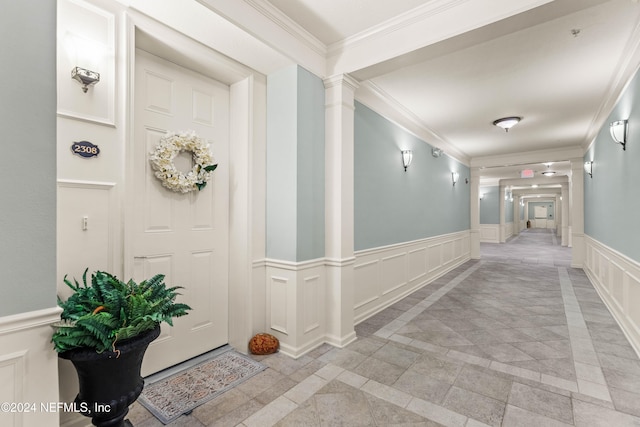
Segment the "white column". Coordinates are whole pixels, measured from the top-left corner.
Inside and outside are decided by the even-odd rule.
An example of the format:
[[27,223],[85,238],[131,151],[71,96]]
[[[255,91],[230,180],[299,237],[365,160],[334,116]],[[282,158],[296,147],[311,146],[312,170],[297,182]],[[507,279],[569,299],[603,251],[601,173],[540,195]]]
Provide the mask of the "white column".
[[561,242],[562,246],[569,246],[569,221],[570,217],[569,206],[569,201],[568,184],[562,184],[561,191],[561,206],[562,214],[561,212],[562,231],[561,235],[562,237]]
[[513,201],[513,215],[514,221],[513,228],[513,233],[514,235],[518,235],[520,231],[520,204],[521,196],[517,195],[519,196],[514,196]]
[[584,180],[583,158],[571,159],[570,204],[571,226],[571,236],[572,258],[571,266],[575,268],[582,268],[584,257]]
[[480,207],[479,203],[480,171],[478,167],[473,167],[470,171],[470,231],[470,255],[471,259],[480,259]]
[[339,75],[324,80],[325,88],[325,244],[325,254],[327,261],[327,287],[326,297],[327,341],[335,346],[343,347],[355,339],[354,322],[354,185],[354,95],[359,83],[347,75]]
[[505,243],[506,241],[505,206],[505,192],[506,188],[502,183],[499,187],[499,243]]
[[555,198],[555,202],[554,207],[555,207],[555,211],[554,216],[555,214],[556,233],[557,237],[562,235],[562,230],[561,223],[562,219],[561,200],[560,194],[557,194]]

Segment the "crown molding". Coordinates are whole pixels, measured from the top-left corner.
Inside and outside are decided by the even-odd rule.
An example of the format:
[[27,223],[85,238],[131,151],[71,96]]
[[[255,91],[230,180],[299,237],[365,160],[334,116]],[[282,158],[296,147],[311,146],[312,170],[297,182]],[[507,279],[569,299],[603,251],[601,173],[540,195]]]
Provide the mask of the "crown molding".
[[295,38],[302,44],[306,45],[310,49],[324,57],[328,54],[326,45],[289,17],[269,2],[264,0],[242,0],[246,3],[262,14],[265,18],[271,21]]
[[321,77],[326,76],[326,60],[327,50],[324,44],[266,0],[195,0],[257,41],[266,45],[270,48],[313,73]]
[[540,150],[525,152],[519,152],[500,155],[477,157],[472,158],[470,163],[471,167],[496,167],[537,163],[564,161],[583,157],[584,153],[582,146],[568,146],[555,149]]
[[601,105],[591,121],[584,139],[583,147],[585,152],[589,150],[593,144],[602,127],[606,125],[606,121],[613,110],[625,93],[626,89],[636,73],[640,68],[640,17],[636,22],[633,31],[626,44],[616,68],[617,72],[610,81]]
[[441,136],[434,131],[417,116],[394,98],[379,87],[369,80],[361,83],[356,93],[356,100],[417,137],[433,147],[443,150],[445,154],[463,164],[469,166],[469,157],[463,152],[454,146]]
[[333,55],[347,50],[352,47],[369,40],[384,36],[414,24],[428,19],[449,9],[471,0],[437,0],[428,2],[402,14],[396,16],[386,21],[371,27],[354,35],[329,45],[327,49],[329,55]]
[[412,52],[441,41],[490,24],[553,1],[554,0],[431,0],[420,6],[371,28],[328,46],[327,66],[328,74],[351,73]]

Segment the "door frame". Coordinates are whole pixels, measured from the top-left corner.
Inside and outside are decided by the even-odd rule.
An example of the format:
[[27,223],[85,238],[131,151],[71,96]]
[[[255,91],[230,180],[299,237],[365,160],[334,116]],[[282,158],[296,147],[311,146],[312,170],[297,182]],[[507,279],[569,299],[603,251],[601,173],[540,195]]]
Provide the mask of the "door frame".
[[135,196],[132,186],[128,185],[133,176],[134,106],[135,80],[135,48],[140,48],[184,67],[192,69],[228,85],[230,89],[229,158],[229,286],[228,305],[229,345],[245,353],[251,336],[265,329],[266,321],[265,286],[265,267],[266,127],[266,77],[205,45],[194,40],[154,20],[134,11],[128,11],[121,34],[125,56],[119,69],[120,80],[127,83],[121,85],[120,93],[125,100],[122,119],[125,142],[123,187],[120,192],[122,201],[123,223],[123,277],[133,277],[133,234],[130,226],[133,222],[132,200]]

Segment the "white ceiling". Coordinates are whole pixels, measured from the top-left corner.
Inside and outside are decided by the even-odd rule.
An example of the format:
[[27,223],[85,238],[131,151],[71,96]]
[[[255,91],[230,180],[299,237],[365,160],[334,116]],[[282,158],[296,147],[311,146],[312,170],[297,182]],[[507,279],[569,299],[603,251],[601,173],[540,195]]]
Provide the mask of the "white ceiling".
[[[569,173],[568,158],[557,158],[553,153],[569,147],[588,147],[609,114],[625,84],[640,63],[640,5],[637,0],[540,0],[530,9],[394,56],[349,72],[360,83],[374,88],[428,130],[434,139],[426,142],[442,148],[452,147],[467,158],[472,165],[483,166],[483,159],[513,157],[516,153],[548,151],[550,155],[529,166],[539,171],[546,169],[542,162],[553,161],[552,168],[560,175]],[[465,0],[245,0],[248,5],[274,7],[323,45],[329,53],[356,40],[360,41],[403,23],[412,26],[418,10],[464,4]],[[483,179],[517,178],[524,166],[514,165],[512,159],[508,168],[488,168],[481,171]],[[494,120],[506,116],[522,116],[522,121],[507,133],[491,124]],[[488,0],[488,4],[505,5],[504,0]]]

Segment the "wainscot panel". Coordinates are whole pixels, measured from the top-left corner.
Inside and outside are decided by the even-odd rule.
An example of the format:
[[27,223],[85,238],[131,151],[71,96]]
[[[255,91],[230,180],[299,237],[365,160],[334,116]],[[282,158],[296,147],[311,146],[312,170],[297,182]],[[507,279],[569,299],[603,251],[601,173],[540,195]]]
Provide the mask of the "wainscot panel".
[[[354,267],[355,275],[354,281],[355,303],[354,307],[356,324],[400,300],[412,292],[426,285],[470,259],[470,230],[393,245],[355,252],[356,260]],[[383,281],[378,282],[381,276]]]
[[585,259],[584,270],[602,299],[618,323],[637,353],[640,355],[640,313],[637,309],[640,305],[640,263],[633,260],[586,235],[585,236],[586,255]]
[[505,239],[507,239],[514,235],[514,223],[512,222],[510,222],[505,224]]
[[22,405],[29,403],[29,408],[17,406],[11,411],[1,411],[0,416],[0,425],[8,427],[29,427],[52,426],[59,424],[59,414],[56,410],[46,411],[50,403],[59,403],[58,378],[58,358],[51,343],[52,328],[51,324],[59,320],[60,309],[57,307],[0,318],[0,376],[4,382],[0,394],[0,400],[9,404]]
[[267,286],[266,292],[267,308],[267,322],[268,332],[279,338],[281,351],[290,356],[296,358],[325,342],[326,328],[325,315],[326,311],[325,294],[326,274],[324,260],[313,260],[300,263],[275,260],[266,260]]
[[500,243],[499,238],[499,224],[480,224],[480,241],[488,243]]

